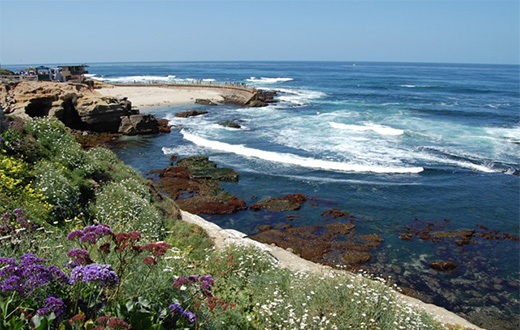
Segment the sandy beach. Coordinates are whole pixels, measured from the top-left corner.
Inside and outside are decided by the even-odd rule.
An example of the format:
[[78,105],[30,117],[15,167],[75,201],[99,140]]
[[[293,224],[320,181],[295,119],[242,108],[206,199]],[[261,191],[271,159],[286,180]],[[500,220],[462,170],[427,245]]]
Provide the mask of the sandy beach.
[[155,86],[111,86],[95,90],[103,96],[108,96],[121,98],[126,97],[131,101],[133,106],[140,108],[174,105],[183,105],[194,104],[196,99],[207,99],[213,102],[218,103],[223,102],[225,97],[243,97],[245,101],[252,96],[252,93],[244,89],[229,88],[217,86],[184,86],[166,87],[165,85]]

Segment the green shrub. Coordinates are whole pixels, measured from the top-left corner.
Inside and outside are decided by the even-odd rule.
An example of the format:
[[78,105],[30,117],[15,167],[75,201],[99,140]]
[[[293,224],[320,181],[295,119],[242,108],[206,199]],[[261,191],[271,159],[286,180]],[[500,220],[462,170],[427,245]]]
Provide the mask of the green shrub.
[[64,167],[58,164],[45,160],[36,164],[35,169],[35,179],[34,184],[42,193],[46,197],[46,201],[52,205],[52,214],[57,220],[61,220],[74,217],[81,212],[82,208],[80,201],[82,196],[78,184],[68,178],[70,172]]
[[128,187],[124,183],[118,182],[109,183],[100,188],[96,193],[96,200],[90,207],[92,214],[102,223],[109,225],[117,231],[126,230],[136,230],[140,231],[146,236],[153,238],[164,237],[164,226],[161,214],[146,196],[142,197],[143,189],[138,189],[134,181],[130,180]]

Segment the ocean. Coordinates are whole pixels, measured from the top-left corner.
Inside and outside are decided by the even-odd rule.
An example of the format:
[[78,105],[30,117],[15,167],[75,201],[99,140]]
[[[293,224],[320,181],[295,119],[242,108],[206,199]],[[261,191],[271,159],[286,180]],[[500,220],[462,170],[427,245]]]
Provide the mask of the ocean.
[[[437,64],[341,62],[167,62],[163,63],[90,63],[90,73],[109,82],[168,82],[189,81],[242,82],[258,88],[277,91],[278,102],[262,108],[247,108],[223,105],[212,107],[198,105],[149,108],[140,110],[169,120],[174,127],[171,134],[126,138],[116,152],[125,162],[146,175],[150,170],[168,167],[172,155],[181,156],[206,155],[220,166],[233,168],[240,172],[240,182],[223,184],[224,188],[249,204],[265,199],[298,192],[314,198],[297,211],[295,220],[286,218],[286,213],[264,211],[256,212],[245,211],[223,216],[202,216],[225,228],[234,228],[251,235],[258,232],[257,227],[266,224],[290,223],[293,227],[326,224],[322,213],[333,208],[347,211],[356,218],[356,231],[363,234],[378,234],[385,240],[362,268],[373,274],[385,276],[404,288],[406,292],[451,310],[477,324],[490,329],[515,329],[519,323],[519,271],[520,259],[519,242],[504,234],[519,236],[520,200],[519,162],[520,156],[520,68],[516,65]],[[450,238],[433,241],[415,236],[404,240],[402,234],[427,230],[450,232],[467,229],[476,231],[470,244],[456,244]],[[450,260],[458,266],[454,271],[437,272],[428,265],[434,260]],[[207,115],[189,118],[176,118],[174,113],[189,109],[204,109],[210,111]],[[231,119],[241,124],[241,129],[226,128],[217,123]]]

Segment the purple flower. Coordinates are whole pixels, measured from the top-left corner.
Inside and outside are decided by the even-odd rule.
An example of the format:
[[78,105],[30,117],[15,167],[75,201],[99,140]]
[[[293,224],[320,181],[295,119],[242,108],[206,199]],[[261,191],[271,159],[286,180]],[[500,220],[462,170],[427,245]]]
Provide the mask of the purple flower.
[[60,299],[52,295],[50,295],[46,300],[46,306],[42,308],[37,310],[37,314],[42,315],[46,315],[50,313],[50,312],[54,312],[55,316],[58,317],[63,314],[65,309],[65,305],[63,301]]
[[0,257],[0,264],[15,265],[16,263],[16,259],[14,258]]
[[89,255],[88,251],[80,249],[72,249],[66,254],[70,258],[74,258],[71,264],[72,268],[73,268],[79,265],[85,265],[91,263],[92,263],[92,261]]
[[198,281],[198,276],[194,275],[190,275],[188,278],[189,281],[196,282]]
[[93,244],[97,243],[97,235],[93,232],[86,232],[81,238],[81,242],[83,243],[88,242]]
[[71,283],[79,283],[77,282],[92,283],[90,282],[96,283],[104,287],[110,287],[114,286],[118,283],[119,279],[113,268],[109,265],[94,264],[79,266],[73,269],[71,273]]
[[18,215],[23,211],[19,208],[16,209],[12,212],[16,215]]
[[177,277],[172,286],[178,289],[183,285],[189,283],[189,280],[187,278],[180,276],[181,277]]
[[191,324],[195,323],[196,319],[196,318],[195,314],[187,310],[182,313],[183,317]]
[[84,235],[83,231],[78,229],[71,232],[67,235],[67,239],[70,240],[74,240],[74,239],[83,237]]
[[199,278],[199,281],[203,282],[207,282],[209,286],[212,286],[214,284],[214,280],[212,276],[208,275],[204,276],[200,276]]
[[46,260],[37,257],[32,254],[26,254],[19,257],[18,261],[8,258],[4,258],[0,261],[7,266],[0,268],[0,291],[4,293],[11,291],[15,291],[23,296],[27,295],[37,288],[50,285],[62,285],[69,284],[69,279],[59,268],[53,265],[45,267]]
[[181,314],[185,311],[184,310],[181,305],[177,304],[178,303],[173,303],[168,307],[172,312],[174,314]]

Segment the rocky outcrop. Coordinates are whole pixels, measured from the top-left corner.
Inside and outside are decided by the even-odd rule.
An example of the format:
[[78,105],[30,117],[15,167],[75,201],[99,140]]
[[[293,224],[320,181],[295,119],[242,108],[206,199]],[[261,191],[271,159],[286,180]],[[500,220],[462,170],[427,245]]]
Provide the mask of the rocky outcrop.
[[187,111],[186,111],[178,113],[175,114],[176,117],[184,118],[196,116],[203,115],[208,113],[208,111],[202,110],[189,110]]
[[443,261],[437,260],[439,261],[433,261],[429,263],[429,266],[434,269],[438,271],[451,271],[457,268],[457,266],[454,262],[448,261]]
[[253,211],[258,211],[262,209],[266,209],[272,211],[285,211],[296,210],[300,209],[301,205],[306,201],[306,197],[301,194],[292,194],[279,198],[274,198],[263,201],[250,205],[250,209]]
[[228,120],[220,122],[219,121],[219,125],[230,128],[239,129],[241,128],[241,125],[232,120]]
[[21,82],[17,83],[0,85],[0,101],[5,113],[25,119],[48,116],[57,118],[70,128],[100,132],[131,134],[149,134],[158,132],[158,121],[150,115],[139,115],[139,110],[132,108],[131,102],[124,98],[104,97],[94,91],[86,84],[74,83],[34,82]]
[[155,134],[159,132],[159,125],[157,119],[153,115],[149,114],[136,114],[138,115],[133,115],[121,117],[121,122],[118,131],[123,134],[127,135],[144,134]]
[[213,106],[217,106],[218,104],[212,101],[213,100],[205,99],[196,99],[195,102],[197,104]]
[[206,157],[199,156],[185,158],[180,160],[172,159],[172,164],[176,161],[176,166],[168,167],[162,170],[155,170],[151,173],[158,174],[160,180],[155,183],[159,190],[165,192],[175,199],[180,208],[189,212],[196,214],[204,213],[207,214],[230,214],[247,208],[245,202],[239,198],[223,190],[220,186],[219,181],[238,181],[238,172],[229,168],[220,168]]

